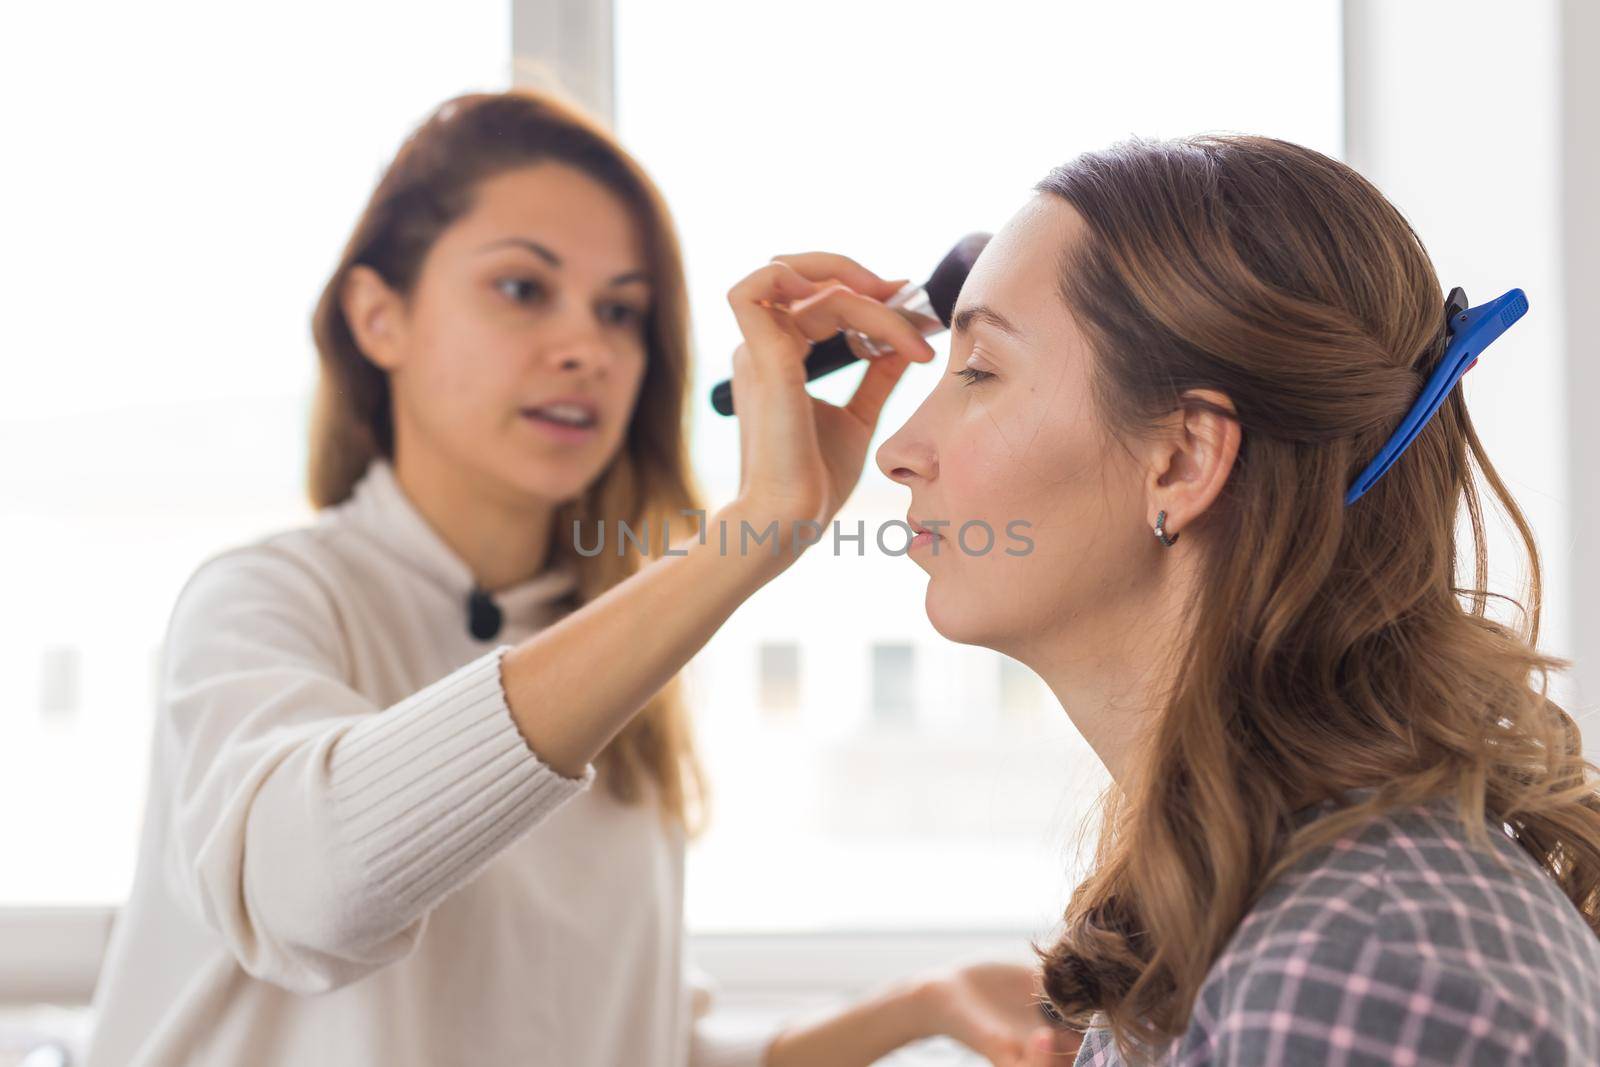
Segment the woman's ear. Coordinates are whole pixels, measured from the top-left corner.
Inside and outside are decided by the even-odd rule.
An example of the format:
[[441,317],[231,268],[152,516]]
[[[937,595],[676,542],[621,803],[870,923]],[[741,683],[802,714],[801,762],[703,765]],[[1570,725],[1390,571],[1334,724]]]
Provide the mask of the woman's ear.
[[349,270],[341,290],[341,308],[357,347],[373,363],[386,370],[394,371],[403,362],[405,314],[404,302],[375,270],[363,264],[357,264]]
[[1167,512],[1163,530],[1176,534],[1194,523],[1214,503],[1236,463],[1242,433],[1232,401],[1220,391],[1205,389],[1186,390],[1180,397],[1180,406],[1154,440],[1147,490],[1149,512],[1148,521],[1153,528],[1159,511]]

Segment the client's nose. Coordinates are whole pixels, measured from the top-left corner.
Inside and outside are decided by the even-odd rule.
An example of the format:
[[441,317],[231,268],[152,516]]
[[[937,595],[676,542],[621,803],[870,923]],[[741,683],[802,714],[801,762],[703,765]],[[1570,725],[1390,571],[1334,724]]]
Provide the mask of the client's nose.
[[915,480],[931,480],[937,477],[937,455],[930,442],[915,432],[913,420],[885,440],[876,453],[875,459],[880,470],[890,479],[908,485]]

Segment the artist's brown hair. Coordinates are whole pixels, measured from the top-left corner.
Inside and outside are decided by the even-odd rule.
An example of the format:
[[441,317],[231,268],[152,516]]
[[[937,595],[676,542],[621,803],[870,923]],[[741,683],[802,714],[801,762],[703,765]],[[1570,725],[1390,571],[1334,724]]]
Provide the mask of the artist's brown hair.
[[[1046,175],[1035,190],[1064,199],[1087,223],[1088,237],[1062,254],[1059,294],[1093,347],[1092,396],[1112,435],[1135,434],[1194,400],[1185,389],[1217,389],[1234,403],[1242,439],[1236,462],[1215,505],[1184,534],[1201,554],[1202,581],[1182,620],[1161,620],[1193,636],[1181,645],[1177,686],[1121,782],[1107,793],[1093,870],[1072,895],[1059,941],[1043,951],[1046,990],[1057,1010],[1080,1027],[1101,1011],[1126,1055],[1141,1060],[1183,1030],[1202,979],[1264,886],[1299,858],[1387,807],[1446,798],[1484,848],[1492,821],[1532,856],[1600,935],[1600,797],[1573,719],[1548,697],[1548,675],[1571,664],[1537,651],[1541,568],[1532,530],[1485,453],[1457,388],[1392,469],[1348,508],[1346,489],[1403,418],[1445,350],[1444,291],[1420,239],[1379,190],[1348,166],[1304,146],[1257,136],[1208,136],[1161,142],[1136,140],[1082,156]],[[1485,529],[1474,467],[1514,526],[1527,555],[1529,586],[1513,629],[1487,616]],[[1375,793],[1295,832],[1289,818],[1299,800],[1373,786]],[[1472,533],[1473,579],[1458,586],[1456,522],[1464,502]]]
[[[312,328],[321,366],[310,427],[308,495],[314,509],[344,501],[376,456],[395,458],[389,374],[361,353],[342,310],[341,294],[352,267],[366,264],[404,297],[413,292],[424,257],[444,230],[469,210],[480,183],[502,172],[550,160],[577,167],[626,203],[641,235],[654,294],[648,318],[646,370],[625,440],[611,463],[578,500],[559,507],[554,519],[551,564],[565,559],[579,575],[578,602],[588,602],[638,570],[647,558],[635,546],[627,553],[579,554],[568,531],[621,521],[638,530],[694,529],[680,512],[701,508],[688,459],[686,398],[692,358],[687,294],[678,235],[664,199],[642,168],[596,120],[557,91],[517,90],[461,96],[443,103],[407,137],[375,188],[314,310]],[[691,828],[697,827],[706,793],[679,684],[676,678],[608,746],[598,760],[601,780],[621,799],[634,801],[652,781],[665,810]]]

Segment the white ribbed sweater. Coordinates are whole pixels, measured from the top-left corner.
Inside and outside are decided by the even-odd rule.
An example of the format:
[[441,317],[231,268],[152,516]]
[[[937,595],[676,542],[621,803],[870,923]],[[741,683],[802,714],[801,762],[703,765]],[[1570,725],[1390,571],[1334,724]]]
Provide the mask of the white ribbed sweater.
[[555,569],[495,595],[506,622],[491,646],[465,628],[471,573],[405,496],[387,460],[373,463],[348,500],[319,512],[315,522],[210,556],[177,596],[166,635],[150,781],[137,873],[101,973],[89,1067],[550,1065],[554,1067],[667,1067],[758,1064],[769,1034],[713,1038],[695,1012],[682,949],[683,842],[651,804],[619,804],[593,778],[568,779],[540,762],[510,718],[498,670],[502,653],[560,615],[575,576]]

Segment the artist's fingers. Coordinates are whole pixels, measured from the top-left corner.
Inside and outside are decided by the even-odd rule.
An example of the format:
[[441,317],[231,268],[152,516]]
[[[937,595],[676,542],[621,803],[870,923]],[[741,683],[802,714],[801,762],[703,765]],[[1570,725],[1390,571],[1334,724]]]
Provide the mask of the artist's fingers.
[[808,279],[819,282],[834,280],[842,281],[852,289],[879,300],[886,300],[905,284],[906,279],[886,280],[851,258],[840,254],[816,251],[775,256],[773,260],[784,262]]
[[992,1067],[1014,1067],[1019,1063],[1025,1063],[1026,1049],[1022,1041],[1008,1033],[995,1029],[984,1028],[965,1037],[972,1049],[986,1059]]
[[868,336],[877,346],[888,345],[909,358],[924,362],[933,358],[934,351],[917,328],[898,312],[873,298],[857,292],[840,283],[830,283],[821,287],[815,294],[790,306],[789,312],[804,335],[813,342],[825,340],[843,329],[854,329]]
[[792,357],[797,351],[802,358],[807,347],[806,342],[785,307],[816,293],[821,287],[784,263],[773,261],[755,270],[730,288],[727,297],[741,332],[752,351],[753,363],[762,368],[766,359]]
[[1031,1032],[1027,1041],[1027,1057],[1024,1062],[1027,1067],[1067,1067],[1076,1057],[1083,1039],[1082,1033],[1065,1027],[1047,1026],[1038,1028]]
[[1060,1047],[1050,1029],[1041,1027],[1031,1032],[1027,1040],[1025,1053],[1021,1063],[1023,1067],[1065,1067],[1071,1058],[1064,1058]]
[[845,407],[853,416],[870,428],[876,426],[884,404],[911,361],[905,355],[893,354],[872,360]]

